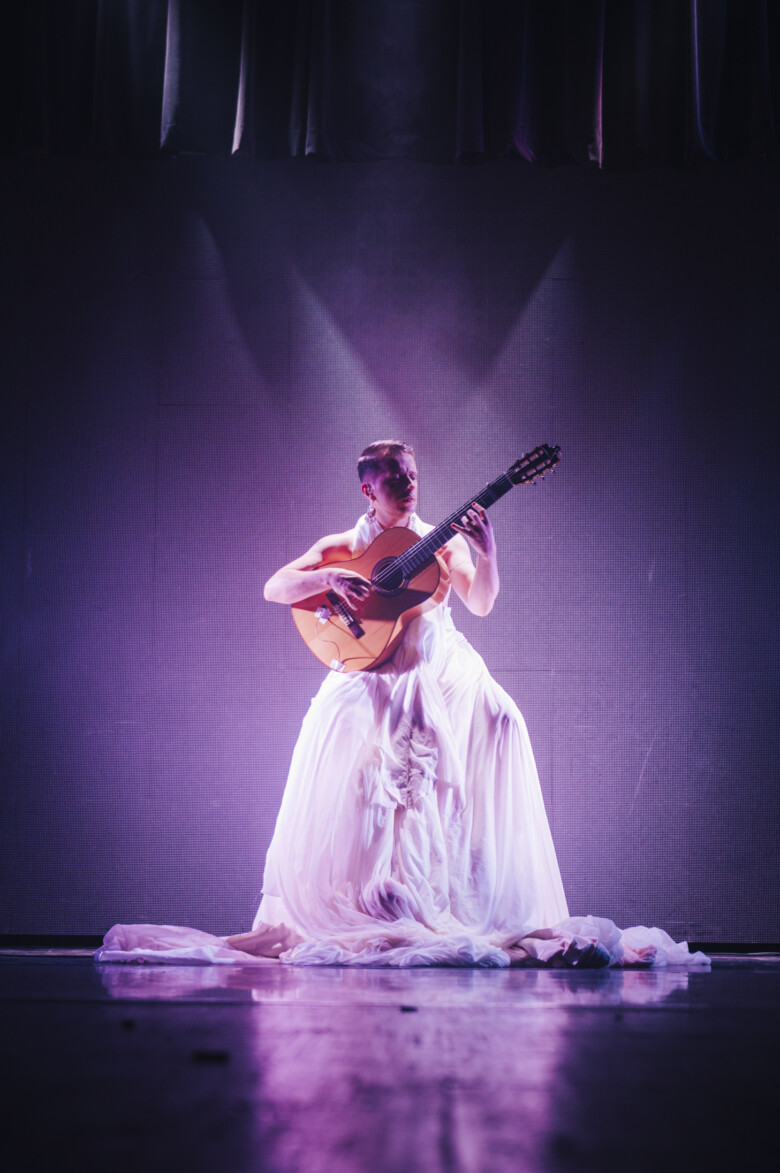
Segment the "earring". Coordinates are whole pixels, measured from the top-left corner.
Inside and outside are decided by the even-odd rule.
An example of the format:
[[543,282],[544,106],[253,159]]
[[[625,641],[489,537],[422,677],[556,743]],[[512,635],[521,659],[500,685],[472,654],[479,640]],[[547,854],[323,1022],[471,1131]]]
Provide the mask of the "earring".
[[366,510],[366,517],[369,521],[373,519],[375,515],[376,511],[373,499],[372,497],[369,501],[369,504]]

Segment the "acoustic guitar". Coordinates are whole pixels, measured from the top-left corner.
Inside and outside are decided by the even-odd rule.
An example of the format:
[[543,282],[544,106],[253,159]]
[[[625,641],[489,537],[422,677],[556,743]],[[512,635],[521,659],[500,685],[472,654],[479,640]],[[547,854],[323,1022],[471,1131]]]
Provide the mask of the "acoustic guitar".
[[425,536],[420,537],[408,528],[396,527],[383,531],[362,554],[345,561],[327,563],[329,568],[355,571],[371,582],[372,589],[357,606],[350,606],[334,591],[321,592],[292,605],[293,619],[300,634],[315,656],[330,669],[346,673],[377,668],[389,659],[403,639],[406,629],[415,617],[439,604],[449,588],[449,572],[438,552],[456,533],[453,527],[475,502],[487,509],[516,485],[537,481],[560,461],[559,446],[540,445],[524,456]]

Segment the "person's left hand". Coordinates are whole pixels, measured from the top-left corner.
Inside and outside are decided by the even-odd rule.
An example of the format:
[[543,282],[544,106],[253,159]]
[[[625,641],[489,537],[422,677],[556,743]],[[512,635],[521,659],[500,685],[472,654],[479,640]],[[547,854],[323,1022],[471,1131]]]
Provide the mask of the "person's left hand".
[[495,540],[493,528],[484,508],[475,502],[469,510],[461,517],[459,525],[452,522],[452,528],[463,535],[471,544],[480,555],[491,556],[495,551]]

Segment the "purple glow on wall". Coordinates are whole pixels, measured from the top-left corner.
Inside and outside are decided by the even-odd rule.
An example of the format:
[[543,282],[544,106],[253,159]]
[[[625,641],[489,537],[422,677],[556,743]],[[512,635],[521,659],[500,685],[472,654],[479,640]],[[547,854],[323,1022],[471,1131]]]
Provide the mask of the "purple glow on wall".
[[351,526],[361,509],[354,463],[365,442],[394,434],[414,444],[421,473],[421,515],[433,522],[540,440],[562,445],[563,462],[552,479],[514,492],[492,512],[500,544],[503,592],[488,621],[457,611],[456,621],[525,712],[572,910],[665,926],[675,937],[727,941],[776,940],[777,881],[766,866],[778,847],[774,748],[777,711],[777,431],[775,333],[778,303],[777,175],[755,167],[698,174],[545,172],[506,162],[459,171],[404,162],[362,166],[210,160],[157,163],[29,161],[4,168],[7,221],[16,225],[3,273],[7,397],[3,407],[2,752],[7,843],[3,932],[99,932],[115,920],[185,923],[224,932],[247,926],[259,894],[263,863],[298,725],[323,672],[299,642],[288,613],[261,600],[264,578],[321,534]]

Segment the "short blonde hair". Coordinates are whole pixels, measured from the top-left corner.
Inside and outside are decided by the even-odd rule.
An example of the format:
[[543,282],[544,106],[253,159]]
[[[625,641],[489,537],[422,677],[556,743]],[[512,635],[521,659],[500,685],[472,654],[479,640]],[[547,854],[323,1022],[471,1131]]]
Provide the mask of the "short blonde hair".
[[391,439],[373,442],[364,449],[359,458],[357,468],[359,478],[362,484],[367,474],[371,474],[379,472],[385,460],[392,457],[396,457],[402,453],[415,457],[411,446],[403,442]]

